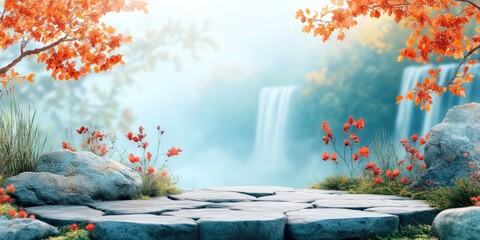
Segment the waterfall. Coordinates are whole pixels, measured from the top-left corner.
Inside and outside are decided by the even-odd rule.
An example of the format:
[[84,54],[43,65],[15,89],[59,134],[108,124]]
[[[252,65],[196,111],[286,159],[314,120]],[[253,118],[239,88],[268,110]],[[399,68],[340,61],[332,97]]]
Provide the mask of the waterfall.
[[[433,103],[430,112],[422,111],[411,101],[402,101],[399,105],[395,125],[394,136],[396,140],[408,137],[414,134],[419,134],[424,135],[435,125],[441,122],[450,108],[454,106],[472,102],[480,102],[480,96],[478,90],[480,87],[480,63],[470,67],[469,72],[476,76],[471,84],[464,84],[466,97],[454,96],[449,92],[445,92],[440,98],[436,95],[432,96]],[[414,89],[417,82],[423,82],[423,79],[428,76],[428,70],[437,67],[430,65],[415,67],[409,67],[405,68],[402,78],[400,94],[405,94],[410,89]],[[459,64],[445,64],[438,66],[441,70],[437,80],[439,85],[445,85],[452,77]]]
[[278,164],[282,162],[285,163],[285,140],[287,131],[287,127],[292,100],[292,96],[298,87],[292,86],[286,86],[284,87],[273,87],[263,88],[260,93],[259,107],[256,130],[255,151],[255,158],[265,163]]

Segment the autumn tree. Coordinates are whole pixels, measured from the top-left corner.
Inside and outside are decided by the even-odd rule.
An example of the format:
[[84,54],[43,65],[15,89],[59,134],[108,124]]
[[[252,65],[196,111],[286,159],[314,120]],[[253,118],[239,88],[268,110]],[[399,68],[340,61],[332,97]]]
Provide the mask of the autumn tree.
[[18,48],[18,53],[10,59],[0,59],[0,80],[4,85],[13,80],[27,80],[33,83],[34,73],[19,73],[14,68],[24,59],[31,56],[36,56],[37,63],[44,63],[52,78],[60,80],[78,79],[85,76],[93,71],[97,73],[107,71],[117,64],[123,63],[122,55],[114,52],[124,43],[130,41],[131,37],[116,32],[114,28],[101,21],[102,17],[113,12],[125,12],[139,10],[146,12],[147,3],[141,0],[6,0],[1,2],[0,13],[0,48],[5,51],[12,48]]
[[[469,71],[469,67],[479,61],[471,57],[477,54],[480,47],[480,36],[476,33],[470,34],[466,31],[467,25],[480,23],[480,5],[477,0],[347,0],[332,0],[331,4],[318,11],[312,11],[308,9],[297,11],[296,16],[304,25],[303,32],[322,37],[325,43],[335,32],[338,40],[343,40],[346,35],[346,31],[358,24],[358,20],[362,17],[379,18],[384,15],[392,17],[396,23],[400,23],[412,30],[404,48],[400,49],[398,59],[399,63],[405,58],[412,61],[423,63],[428,63],[433,59],[440,62],[444,56],[461,60],[454,75],[445,85],[438,84],[437,79],[440,69],[431,69],[423,82],[418,82],[415,88],[410,90],[406,93],[397,97],[397,103],[405,99],[414,101],[423,110],[429,111],[432,101],[432,94],[440,96],[449,90],[453,95],[465,96],[465,89],[464,84],[472,82],[474,76]],[[474,31],[479,32],[480,28]]]

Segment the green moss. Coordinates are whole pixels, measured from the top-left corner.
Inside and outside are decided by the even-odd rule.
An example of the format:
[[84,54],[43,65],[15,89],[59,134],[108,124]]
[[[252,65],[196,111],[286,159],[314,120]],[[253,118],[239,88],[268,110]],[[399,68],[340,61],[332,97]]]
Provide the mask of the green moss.
[[356,189],[360,184],[362,180],[359,178],[351,178],[344,175],[338,175],[336,176],[328,177],[326,178],[322,181],[311,186],[310,188],[316,189],[333,190],[339,190],[348,191],[352,189]]
[[[177,180],[175,177],[168,176],[168,171],[164,168],[152,174],[142,174],[143,184],[141,190],[141,195],[137,197],[139,198],[152,197],[163,196],[171,194],[176,194],[180,193],[180,189],[176,186]],[[163,176],[161,175],[167,172],[167,176]]]
[[89,234],[88,231],[87,231],[83,229],[79,229],[75,231],[71,231],[69,228],[69,226],[66,226],[58,228],[60,235],[56,237],[51,237],[47,239],[50,240],[90,240]]
[[397,233],[389,235],[383,236],[378,236],[370,238],[368,239],[371,240],[408,240],[412,239],[421,240],[437,240],[438,238],[434,231],[430,225],[418,224],[420,225],[409,225],[404,227]]
[[413,196],[419,199],[423,199],[433,206],[437,208],[442,210],[452,208],[466,207],[472,205],[471,197],[480,196],[480,187],[477,182],[473,181],[470,179],[460,179],[456,181],[454,186],[448,187],[441,187],[436,190],[432,190],[419,193]]

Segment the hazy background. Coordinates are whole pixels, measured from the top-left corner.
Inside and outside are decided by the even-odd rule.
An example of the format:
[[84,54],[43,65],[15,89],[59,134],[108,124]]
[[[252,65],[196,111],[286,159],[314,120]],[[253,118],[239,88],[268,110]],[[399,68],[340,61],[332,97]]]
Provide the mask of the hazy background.
[[[358,27],[349,32],[344,42],[331,41],[327,43],[301,32],[301,23],[294,19],[296,10],[303,8],[320,9],[328,1],[259,0],[250,2],[243,0],[174,0],[150,0],[149,14],[138,13],[109,15],[105,20],[122,32],[127,32],[133,36],[133,43],[125,45],[122,50],[127,64],[105,74],[91,76],[77,81],[61,82],[52,80],[46,74],[33,85],[21,86],[19,90],[36,104],[42,116],[42,124],[49,132],[55,148],[60,148],[63,132],[73,118],[76,122],[86,121],[92,112],[99,116],[98,124],[108,131],[117,133],[121,140],[128,129],[135,130],[140,125],[147,129],[151,143],[155,143],[154,130],[158,124],[166,131],[161,146],[164,151],[174,145],[185,151],[169,163],[170,168],[180,179],[179,185],[183,188],[194,188],[227,185],[280,185],[303,187],[336,172],[332,162],[326,163],[321,160],[321,154],[325,149],[321,140],[320,124],[327,119],[338,133],[349,115],[365,118],[367,130],[361,136],[366,145],[374,133],[382,129],[393,135],[397,110],[394,97],[399,94],[403,68],[412,63],[397,63],[396,58],[409,33],[388,19],[361,22]],[[254,158],[254,151],[260,92],[264,87],[296,86],[289,108],[283,160]],[[22,66],[40,73],[42,66],[26,63]]]

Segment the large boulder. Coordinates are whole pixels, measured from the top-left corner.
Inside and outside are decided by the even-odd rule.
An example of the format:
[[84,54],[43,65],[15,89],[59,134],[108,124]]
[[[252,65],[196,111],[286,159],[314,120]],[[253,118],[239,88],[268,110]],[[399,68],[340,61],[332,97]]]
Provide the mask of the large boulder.
[[34,240],[47,238],[51,236],[56,236],[59,234],[58,230],[54,227],[38,220],[30,219],[15,219],[11,220],[4,217],[0,217],[0,240],[9,240],[13,239],[30,240]]
[[13,184],[16,190],[13,196],[19,204],[26,206],[34,206],[50,204],[61,205],[84,205],[89,204],[97,200],[118,200],[131,198],[139,193],[142,183],[141,176],[136,172],[116,161],[100,157],[90,152],[74,152],[66,150],[64,150],[43,154],[40,158],[36,172],[25,172],[13,177],[7,179],[7,184]]
[[480,226],[478,223],[480,219],[480,207],[469,207],[463,208],[450,209],[443,211],[439,214],[438,214],[433,223],[433,227],[439,235],[440,239],[457,240],[475,240],[479,239],[480,233]]
[[424,153],[424,157],[427,168],[420,178],[410,187],[413,189],[432,187],[432,182],[437,186],[450,186],[454,184],[456,179],[470,177],[472,171],[469,167],[469,162],[479,162],[480,156],[480,103],[471,103],[454,107],[449,110],[444,120],[430,130],[430,136],[425,146]]

